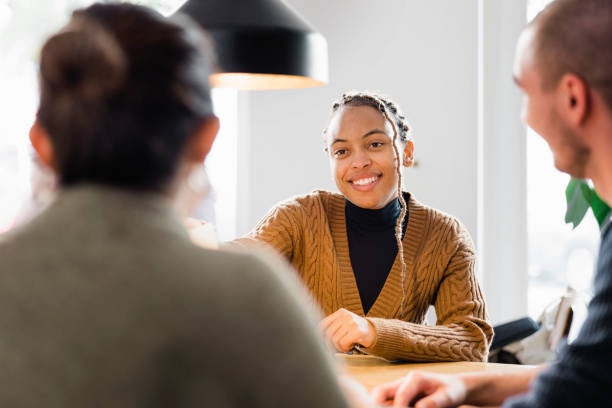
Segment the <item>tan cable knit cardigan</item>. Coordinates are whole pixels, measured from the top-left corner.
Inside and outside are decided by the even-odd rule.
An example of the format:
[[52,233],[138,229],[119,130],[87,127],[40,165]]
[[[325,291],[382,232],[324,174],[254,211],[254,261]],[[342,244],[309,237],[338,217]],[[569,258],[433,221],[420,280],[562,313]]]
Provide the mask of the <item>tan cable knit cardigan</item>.
[[[475,253],[469,233],[457,219],[422,204],[406,194],[409,211],[409,220],[403,241],[405,262],[407,267],[407,307],[404,315],[400,315],[402,296],[401,265],[397,257],[379,296],[366,316],[377,329],[377,341],[374,346],[363,351],[392,360],[431,361],[486,361],[493,330],[487,321],[484,299],[474,273]],[[325,314],[329,315],[341,307],[361,316],[364,315],[350,260],[345,222],[345,198],[341,195],[324,191],[315,191],[310,194],[285,201],[274,207],[247,236],[233,242],[249,245],[253,240],[269,244],[284,255],[293,265]],[[427,308],[432,304],[436,307],[437,326],[423,325]]]

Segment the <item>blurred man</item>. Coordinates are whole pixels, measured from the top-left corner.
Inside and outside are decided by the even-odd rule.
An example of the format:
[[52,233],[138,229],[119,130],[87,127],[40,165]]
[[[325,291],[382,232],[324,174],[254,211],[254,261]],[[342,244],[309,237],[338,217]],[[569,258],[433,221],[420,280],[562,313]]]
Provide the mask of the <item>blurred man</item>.
[[[522,119],[546,140],[552,150],[556,168],[575,177],[591,179],[600,197],[608,204],[612,204],[612,0],[556,0],[537,16],[521,35],[517,47],[514,71],[515,81],[524,94]],[[450,407],[465,403],[477,405],[499,405],[506,401],[505,408],[603,406],[610,406],[612,398],[612,376],[609,371],[612,367],[612,233],[608,227],[602,234],[600,252],[594,286],[594,296],[589,307],[588,316],[577,339],[560,351],[557,362],[546,368],[513,375],[484,373],[455,376],[443,376],[424,373],[414,373],[393,383],[383,385],[373,391],[375,399],[380,402],[393,399],[396,406],[405,406],[416,400],[415,408]],[[507,399],[522,392],[527,394]]]

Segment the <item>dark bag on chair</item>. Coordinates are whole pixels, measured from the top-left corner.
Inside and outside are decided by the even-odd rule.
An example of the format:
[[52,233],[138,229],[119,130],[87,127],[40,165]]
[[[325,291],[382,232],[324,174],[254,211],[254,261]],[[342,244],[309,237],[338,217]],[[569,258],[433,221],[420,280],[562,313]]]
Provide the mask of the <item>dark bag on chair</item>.
[[540,327],[534,320],[529,317],[526,317],[503,324],[494,327],[494,331],[495,335],[490,348],[490,351],[494,351],[516,341],[524,338],[536,332]]
[[537,332],[540,327],[531,317],[526,317],[493,327],[495,335],[490,347],[489,362],[505,363],[512,364],[520,364],[520,362],[513,353],[503,350],[503,347],[527,337]]

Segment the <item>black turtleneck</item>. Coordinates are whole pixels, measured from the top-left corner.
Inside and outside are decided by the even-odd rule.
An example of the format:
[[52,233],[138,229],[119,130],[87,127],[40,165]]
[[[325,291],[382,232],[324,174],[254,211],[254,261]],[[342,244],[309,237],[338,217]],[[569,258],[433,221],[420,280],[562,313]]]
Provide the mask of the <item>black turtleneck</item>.
[[[357,206],[346,199],[345,211],[350,259],[364,311],[366,315],[374,303],[383,287],[397,254],[398,249],[395,234],[396,222],[401,212],[401,206],[397,197],[382,209],[365,209]],[[402,237],[405,232],[408,219],[407,212],[403,224]]]

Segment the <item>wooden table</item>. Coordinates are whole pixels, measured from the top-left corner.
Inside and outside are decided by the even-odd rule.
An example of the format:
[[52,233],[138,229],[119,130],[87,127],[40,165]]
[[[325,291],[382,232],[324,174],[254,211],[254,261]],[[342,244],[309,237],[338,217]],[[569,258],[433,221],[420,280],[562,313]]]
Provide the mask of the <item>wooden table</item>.
[[490,363],[472,362],[428,363],[421,364],[403,363],[391,363],[383,359],[374,356],[356,355],[337,354],[336,358],[345,368],[347,374],[370,390],[375,386],[394,380],[401,377],[414,370],[418,370],[442,373],[478,372],[517,373],[532,368],[532,366]]

